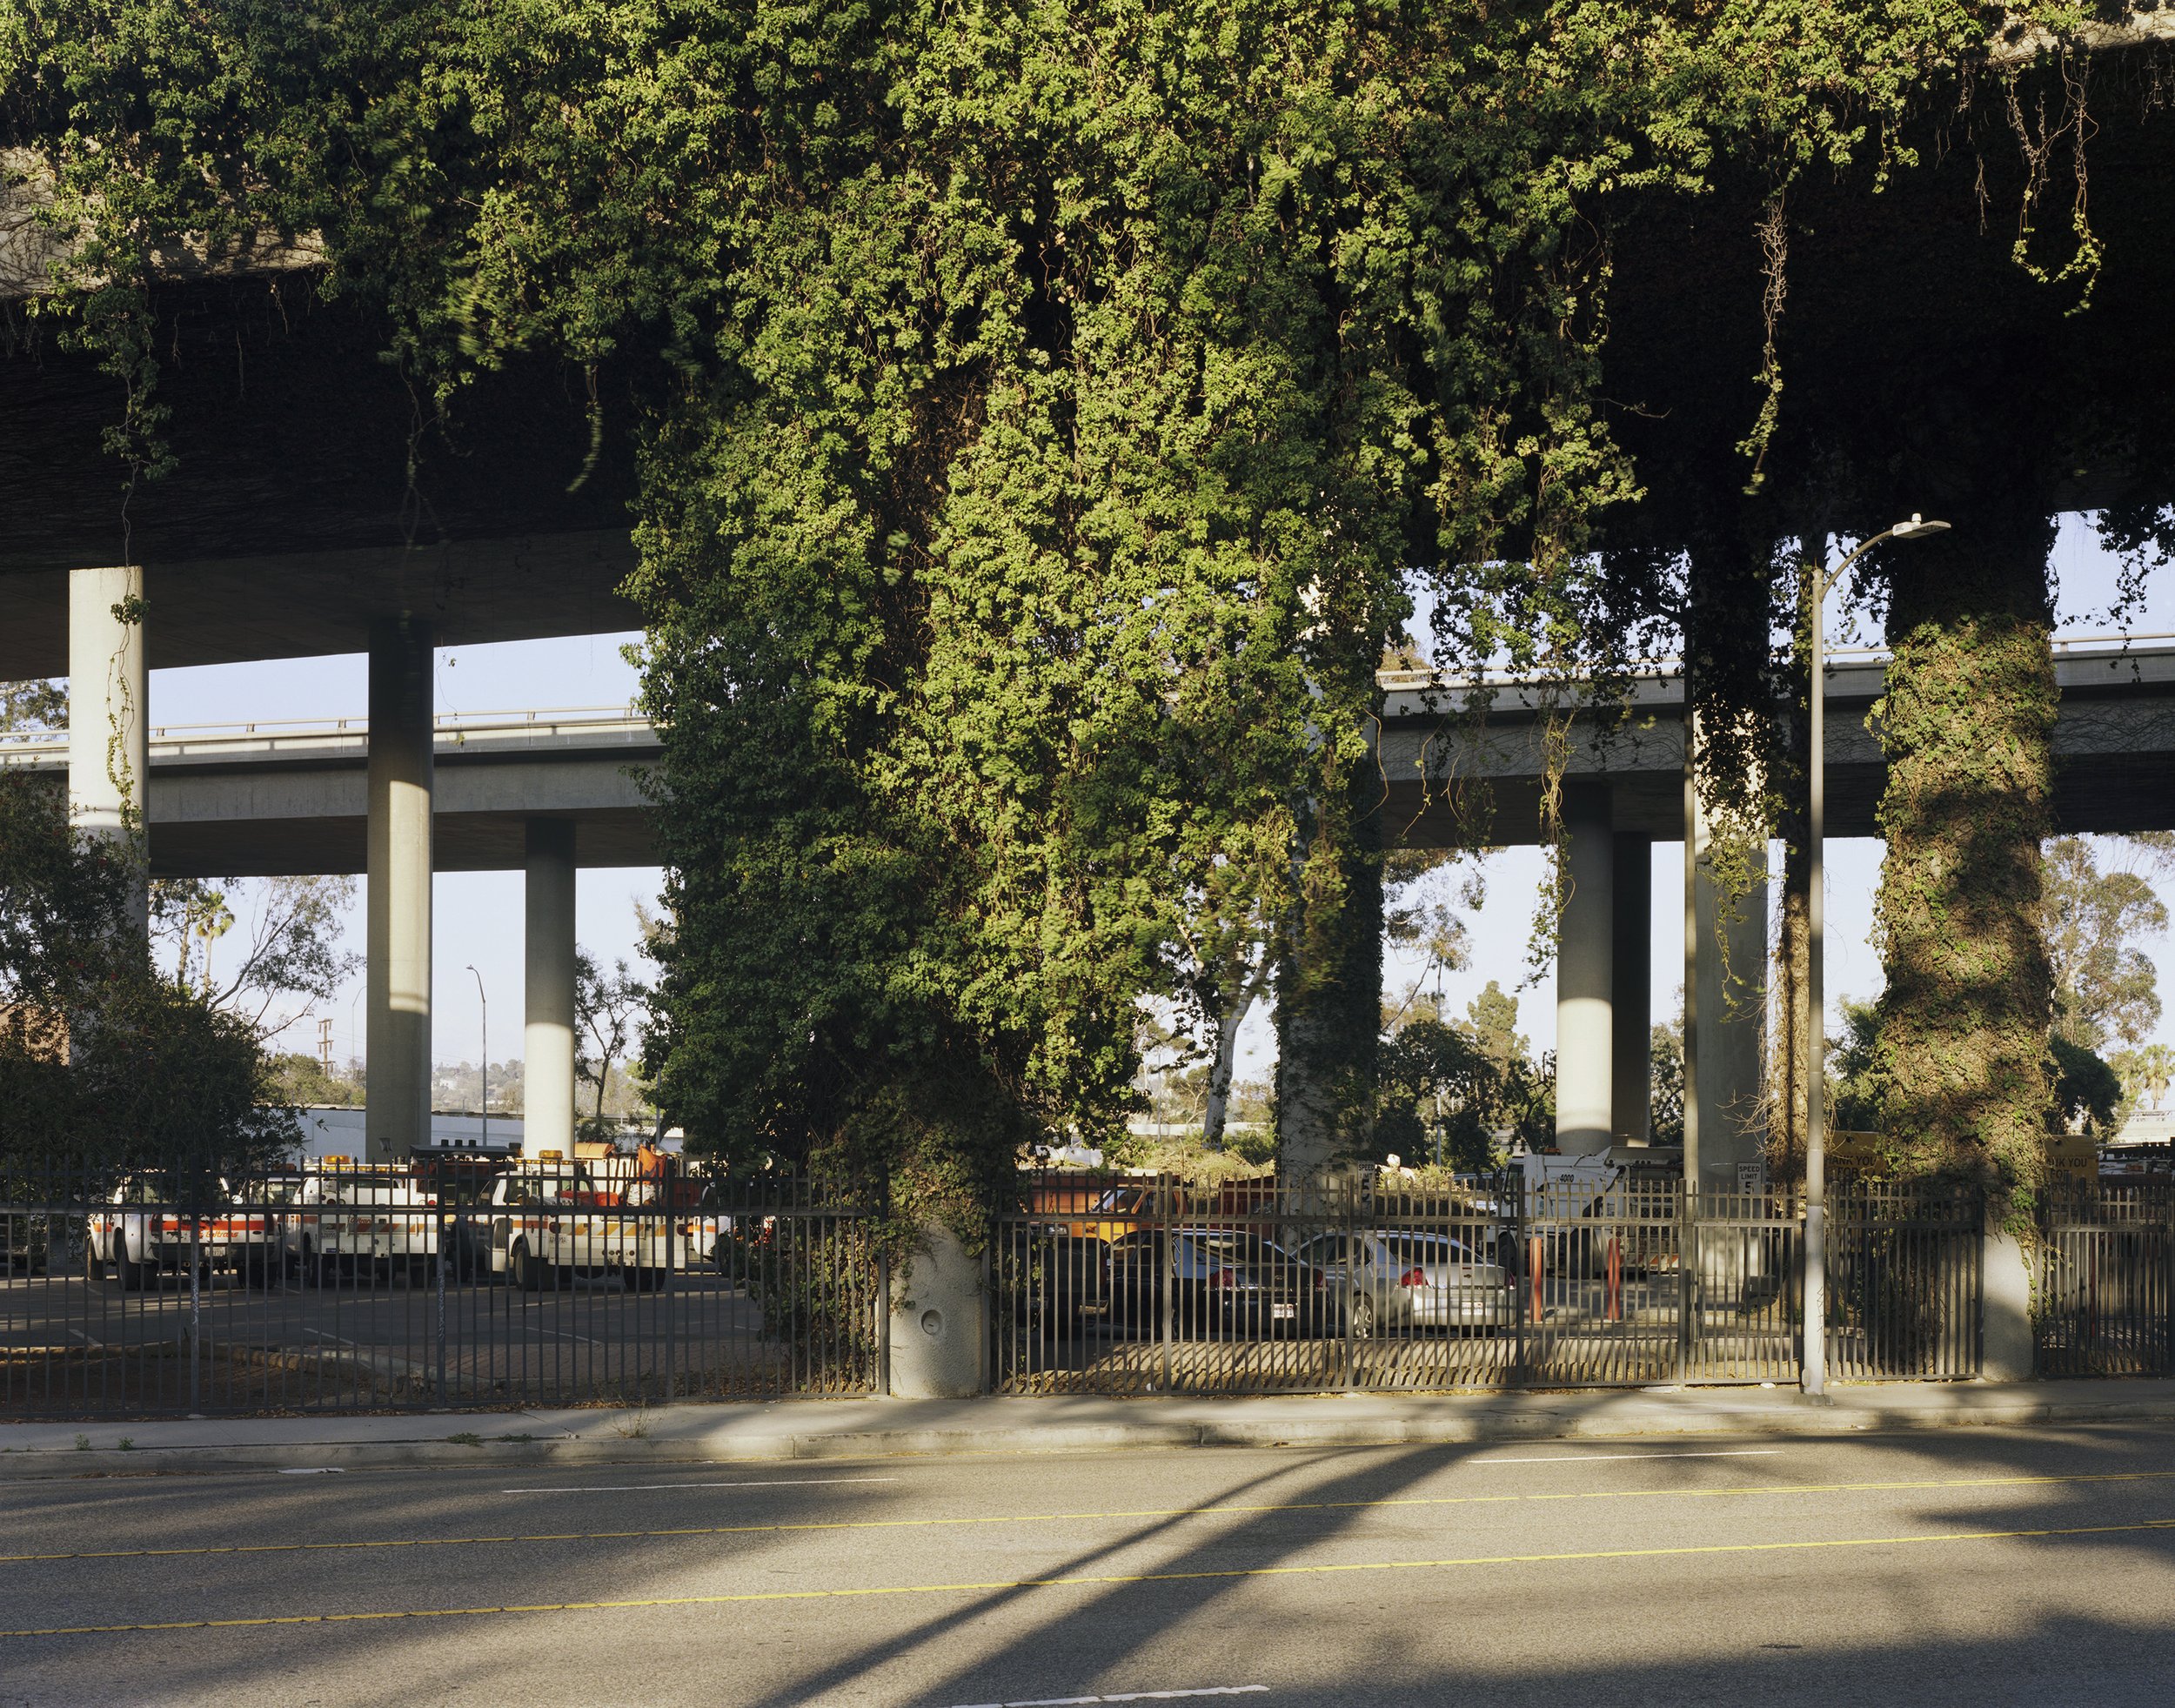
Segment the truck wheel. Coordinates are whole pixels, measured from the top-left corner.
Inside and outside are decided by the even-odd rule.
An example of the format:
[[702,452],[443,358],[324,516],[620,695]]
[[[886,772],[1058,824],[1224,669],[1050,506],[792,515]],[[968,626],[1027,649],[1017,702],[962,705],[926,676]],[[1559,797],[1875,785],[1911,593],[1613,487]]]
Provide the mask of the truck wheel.
[[624,1271],[628,1289],[631,1292],[643,1293],[661,1291],[665,1284],[666,1272],[659,1267],[630,1266]]
[[1353,1338],[1356,1340],[1372,1339],[1376,1330],[1376,1311],[1372,1296],[1361,1292],[1354,1297],[1349,1310],[1350,1329]]
[[113,1238],[114,1263],[116,1279],[119,1289],[125,1292],[143,1290],[151,1283],[155,1272],[153,1266],[130,1262],[124,1230],[117,1229]]
[[512,1285],[522,1290],[534,1292],[542,1290],[543,1280],[542,1266],[532,1258],[525,1242],[518,1242],[510,1249],[508,1263],[508,1271]]
[[105,1264],[99,1256],[94,1239],[86,1232],[84,1242],[85,1282],[93,1286],[103,1286],[106,1281]]

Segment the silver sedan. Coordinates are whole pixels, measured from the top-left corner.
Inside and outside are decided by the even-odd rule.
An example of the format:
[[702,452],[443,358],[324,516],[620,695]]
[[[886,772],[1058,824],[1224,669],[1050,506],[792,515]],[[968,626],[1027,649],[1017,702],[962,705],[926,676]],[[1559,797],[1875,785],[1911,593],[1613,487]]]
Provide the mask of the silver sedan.
[[1516,1324],[1520,1306],[1514,1282],[1497,1263],[1477,1257],[1462,1242],[1444,1234],[1383,1230],[1321,1235],[1301,1252],[1303,1260],[1322,1269],[1327,1284],[1344,1299],[1352,1336],[1362,1340],[1396,1329],[1501,1328]]

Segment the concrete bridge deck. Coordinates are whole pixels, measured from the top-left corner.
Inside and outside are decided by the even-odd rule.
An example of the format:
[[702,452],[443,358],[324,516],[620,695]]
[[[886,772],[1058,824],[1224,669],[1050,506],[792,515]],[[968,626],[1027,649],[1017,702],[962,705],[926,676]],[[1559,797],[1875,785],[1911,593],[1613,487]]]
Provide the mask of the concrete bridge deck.
[[[1422,673],[1384,673],[1387,698],[1378,745],[1395,838],[1409,846],[1450,846],[1459,828],[1445,786],[1483,778],[1494,785],[1495,810],[1482,839],[1499,845],[1536,842],[1544,721],[1570,712],[1569,776],[1611,784],[1615,828],[1669,841],[1682,838],[1682,679],[1664,666],[1635,678],[1618,717],[1599,721],[1577,711],[1576,700],[1522,681],[1494,684],[1483,722],[1462,723],[1476,690]],[[366,860],[368,720],[351,719],[151,728],[150,742],[151,858],[157,876],[253,876],[362,871]],[[659,742],[647,719],[622,707],[441,714],[435,719],[433,866],[439,870],[521,869],[527,821],[559,818],[575,825],[575,863],[589,868],[656,863],[639,774],[659,759]],[[2175,827],[2175,637],[2149,636],[2125,644],[2092,638],[2064,644],[2058,657],[2057,811],[2064,829],[2113,832]],[[1829,671],[1830,834],[1870,836],[1885,766],[1865,718],[1883,687],[1884,659],[1846,655]],[[0,736],[0,765],[61,771],[68,763],[65,730]]]
[[[361,873],[367,861],[369,720],[351,719],[151,728],[150,734],[150,841],[153,876],[255,876]],[[648,720],[620,707],[438,715],[434,721],[433,868],[446,871],[523,868],[526,821],[540,817],[572,822],[576,865],[592,867],[655,864],[639,773],[657,760],[659,745]],[[64,771],[68,764],[65,730],[0,736],[0,765]]]

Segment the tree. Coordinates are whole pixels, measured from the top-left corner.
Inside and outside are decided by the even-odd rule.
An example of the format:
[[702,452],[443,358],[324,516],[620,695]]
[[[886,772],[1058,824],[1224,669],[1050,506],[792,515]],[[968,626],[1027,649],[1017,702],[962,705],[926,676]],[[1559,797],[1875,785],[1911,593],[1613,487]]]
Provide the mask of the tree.
[[[170,0],[29,1],[0,60],[9,137],[50,175],[52,228],[77,240],[50,307],[118,383],[109,435],[134,482],[171,466],[157,392],[161,258],[231,254],[259,234],[311,232],[343,304],[382,316],[387,353],[442,425],[457,425],[466,381],[525,352],[555,352],[585,379],[593,447],[612,414],[633,422],[647,705],[659,720],[672,935],[646,1060],[695,1144],[733,1158],[866,1167],[915,1203],[987,1209],[1022,1139],[1113,1131],[1128,1107],[1133,1011],[1143,995],[1190,1001],[1227,1031],[1250,985],[1225,940],[1273,932],[1285,1122],[1352,1132],[1374,1114],[1381,781],[1365,734],[1383,646],[1404,633],[1409,571],[1429,587],[1436,658],[1571,673],[1625,654],[1591,570],[1596,524],[1639,490],[1613,432],[1601,361],[1620,233],[1671,198],[1697,207],[1749,176],[1786,233],[1783,197],[1800,174],[1902,170],[1910,120],[1965,117],[2000,13],[1962,0],[1877,8],[1351,7],[1284,0],[1222,9],[586,5],[173,8]],[[2015,813],[1952,898],[1930,828],[1907,821],[1947,758],[1906,715],[1897,723],[1892,942],[1938,961],[1941,907],[1991,894],[2009,929],[2040,818]],[[2044,1102],[2039,968],[2024,965],[2019,1003],[1969,1036],[2009,1111]],[[2064,52],[2094,25],[2075,10],[2028,10],[2013,33]],[[1906,1027],[1948,987],[1897,967]],[[1899,711],[1926,679],[1899,606]],[[1756,440],[1763,454],[1782,392],[1770,336]],[[1918,1109],[1941,1143],[1964,1139],[1935,1086]],[[2031,717],[2038,679],[2025,667],[1995,700]],[[1771,330],[1784,281],[1761,280]]]
[[358,886],[351,876],[280,876],[258,881],[245,938],[231,968],[214,967],[214,949],[238,925],[227,897],[239,881],[156,880],[151,886],[151,935],[172,958],[176,984],[197,988],[211,1005],[233,1012],[269,1038],[309,1012],[311,1004],[331,998],[363,964],[363,956],[338,948],[343,916],[352,905]]
[[1683,1020],[1681,1011],[1677,1018],[1667,1025],[1656,1024],[1651,1028],[1650,1049],[1650,1143],[1662,1146],[1679,1146],[1684,1142],[1685,1092]]
[[158,1166],[205,1190],[220,1176],[248,1173],[295,1142],[295,1124],[251,1025],[153,969],[128,907],[133,861],[105,839],[84,837],[69,825],[65,794],[47,778],[0,772],[0,1156],[14,1166],[70,1159],[99,1165]]
[[594,1087],[595,1097],[591,1113],[580,1122],[584,1137],[605,1137],[611,1129],[606,1119],[607,1093],[615,1088],[616,1065],[628,1058],[647,1014],[653,992],[631,973],[624,957],[616,961],[611,975],[604,974],[589,950],[576,950],[576,1023],[586,1047],[577,1052],[575,1065],[578,1084]]
[[1380,1104],[1375,1125],[1375,1154],[1441,1162],[1463,1172],[1482,1171],[1502,1162],[1505,1135],[1536,1149],[1553,1142],[1553,1064],[1533,1062],[1525,1039],[1516,1032],[1517,1002],[1492,981],[1461,1020],[1443,1021],[1431,997],[1409,1001],[1395,1018],[1382,1044]]
[[355,1075],[330,1073],[318,1057],[302,1052],[283,1052],[268,1057],[267,1068],[271,1084],[276,1088],[276,1102],[294,1106],[358,1107],[363,1103],[365,1086]]
[[[2092,839],[2065,835],[2048,841],[2042,857],[2047,945],[2055,987],[2054,1033],[2075,1046],[2099,1052],[2112,1040],[2135,1048],[2151,1033],[2161,1016],[2156,968],[2137,942],[2165,931],[2170,915],[2145,874],[2127,862],[2103,867]],[[2167,857],[2164,849],[2141,838],[2128,843],[2133,853],[2148,853],[2154,867]]]
[[0,683],[0,733],[65,728],[68,720],[68,696],[65,684],[50,680],[28,680]]

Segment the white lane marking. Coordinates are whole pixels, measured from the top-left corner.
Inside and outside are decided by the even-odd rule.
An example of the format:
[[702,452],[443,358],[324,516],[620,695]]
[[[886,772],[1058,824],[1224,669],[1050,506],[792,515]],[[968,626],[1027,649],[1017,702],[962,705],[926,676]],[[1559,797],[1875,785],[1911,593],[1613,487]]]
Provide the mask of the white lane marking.
[[870,1477],[721,1482],[684,1482],[638,1485],[552,1485],[501,1489],[501,1494],[611,1493],[696,1489],[767,1488],[790,1486],[817,1486],[894,1483],[903,1479],[893,1477]]
[[325,1466],[324,1467],[291,1468],[280,1470],[279,1475],[292,1475],[344,1474],[344,1468]]
[[338,1344],[361,1350],[359,1343],[313,1329],[306,1328],[302,1331],[308,1335]]
[[1261,1684],[1075,1696],[1051,1698],[1019,1699],[974,1705],[958,1705],[956,1708],[1084,1708],[1088,1705],[1157,1701],[1268,1692],[1268,1687]]
[[1779,1455],[1784,1450],[1768,1449],[1764,1450],[1723,1450],[1681,1452],[1538,1456],[1525,1457],[1495,1457],[1466,1461],[1467,1464],[1480,1465],[1662,1459],[1707,1458],[1730,1457],[1768,1457]]

